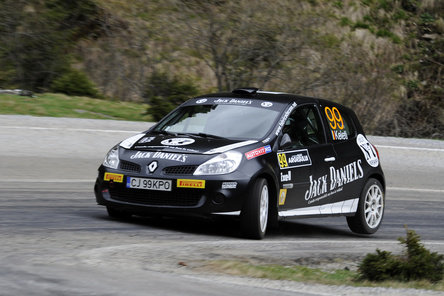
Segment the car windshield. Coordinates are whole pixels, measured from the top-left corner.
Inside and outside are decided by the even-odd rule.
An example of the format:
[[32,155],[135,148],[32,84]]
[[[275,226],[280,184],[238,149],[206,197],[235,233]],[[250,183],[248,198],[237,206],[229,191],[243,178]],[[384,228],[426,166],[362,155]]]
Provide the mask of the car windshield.
[[232,139],[252,139],[257,140],[261,139],[270,131],[280,112],[278,111],[265,108],[260,108],[248,106],[228,105],[219,104],[217,105],[194,105],[181,107],[160,122],[158,126],[154,129],[154,132],[165,132],[179,134],[195,134],[207,137],[220,137]]

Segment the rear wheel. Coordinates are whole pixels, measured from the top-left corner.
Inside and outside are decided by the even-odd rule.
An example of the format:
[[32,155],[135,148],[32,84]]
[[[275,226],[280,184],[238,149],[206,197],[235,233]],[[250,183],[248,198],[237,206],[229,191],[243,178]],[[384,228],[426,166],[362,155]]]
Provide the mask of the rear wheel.
[[241,228],[243,236],[250,238],[257,239],[261,239],[264,237],[266,230],[268,221],[269,205],[269,190],[267,181],[263,178],[258,178],[255,182],[251,191],[247,198],[242,210],[241,217]]
[[372,234],[376,232],[380,226],[383,217],[385,205],[385,200],[383,188],[381,184],[378,180],[371,178],[367,182],[361,194],[357,211],[355,216],[351,217],[347,217],[347,222],[349,227],[353,232],[361,234]]
[[106,206],[107,210],[108,216],[114,219],[119,219],[121,220],[128,219],[132,216],[131,215],[130,213],[114,207]]

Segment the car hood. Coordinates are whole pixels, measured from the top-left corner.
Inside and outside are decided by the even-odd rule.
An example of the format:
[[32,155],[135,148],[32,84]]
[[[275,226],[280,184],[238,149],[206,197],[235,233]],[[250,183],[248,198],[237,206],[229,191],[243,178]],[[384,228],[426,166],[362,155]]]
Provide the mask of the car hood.
[[259,141],[253,140],[244,140],[222,139],[192,135],[175,135],[153,134],[148,132],[148,133],[139,134],[125,140],[120,143],[120,146],[127,149],[143,151],[155,151],[197,154],[211,154],[222,153],[234,149],[257,143]]

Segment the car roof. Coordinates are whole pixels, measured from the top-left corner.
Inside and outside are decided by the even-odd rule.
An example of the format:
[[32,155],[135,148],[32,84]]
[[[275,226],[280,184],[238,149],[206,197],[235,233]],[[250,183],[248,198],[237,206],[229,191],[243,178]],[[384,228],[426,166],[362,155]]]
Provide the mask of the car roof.
[[344,106],[328,100],[312,97],[298,95],[294,94],[279,92],[264,91],[256,88],[239,88],[229,92],[225,92],[208,94],[195,97],[195,99],[206,98],[225,98],[248,99],[254,99],[268,101],[278,103],[289,104],[295,101],[298,105],[308,103],[317,103],[321,105],[335,105],[344,107]]

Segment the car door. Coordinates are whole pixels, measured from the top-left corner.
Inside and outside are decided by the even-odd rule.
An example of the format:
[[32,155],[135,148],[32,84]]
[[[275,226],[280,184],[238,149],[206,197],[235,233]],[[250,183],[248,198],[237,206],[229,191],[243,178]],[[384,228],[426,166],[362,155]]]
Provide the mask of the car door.
[[320,106],[321,111],[321,115],[325,123],[327,131],[327,141],[331,143],[336,153],[336,161],[330,165],[328,169],[330,182],[330,188],[331,202],[336,202],[359,198],[361,189],[364,181],[364,167],[361,150],[359,148],[356,141],[357,135],[356,128],[347,108],[339,105],[325,103]]
[[[332,143],[327,141],[324,127],[319,110],[316,104],[306,104],[304,105],[299,105],[290,115],[283,128],[281,144],[277,154],[280,171],[280,176],[279,209],[282,213],[287,211],[289,216],[292,209],[308,208],[312,206],[321,204],[327,196],[329,186],[328,173],[328,168],[330,163],[336,161],[336,154],[333,148]],[[319,212],[307,213],[308,214],[319,214]],[[295,212],[291,214],[299,214]]]

